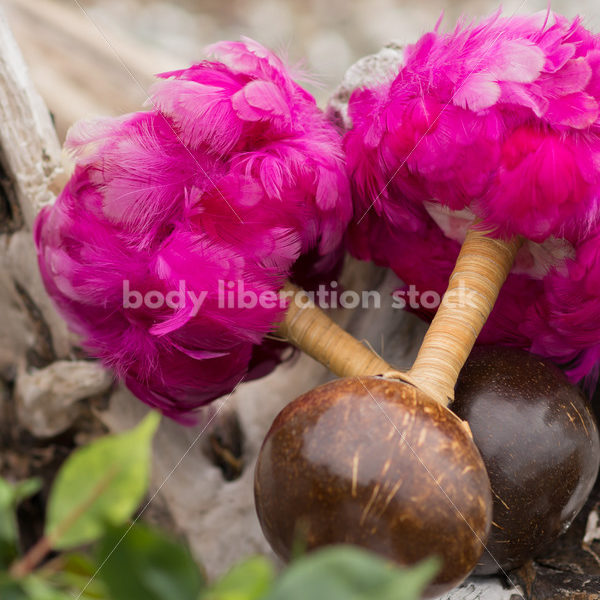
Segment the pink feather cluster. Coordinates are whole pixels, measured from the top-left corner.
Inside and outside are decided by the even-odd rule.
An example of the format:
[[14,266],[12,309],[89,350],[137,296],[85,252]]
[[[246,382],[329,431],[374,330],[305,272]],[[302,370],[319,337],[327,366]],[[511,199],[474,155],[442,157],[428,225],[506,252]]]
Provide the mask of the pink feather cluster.
[[[279,58],[252,40],[219,43],[210,50],[216,59],[163,75],[151,92],[151,110],[122,117],[80,123],[71,130],[66,144],[76,160],[76,171],[55,204],[44,209],[37,218],[35,236],[41,272],[47,289],[72,328],[82,336],[85,347],[119,375],[140,399],[180,422],[193,421],[189,412],[232,390],[241,379],[264,375],[276,365],[280,354],[263,338],[282,317],[282,308],[269,301],[249,309],[225,302],[221,294],[231,282],[258,297],[277,292],[289,276],[308,274],[293,272],[299,258],[310,253],[313,274],[331,268],[353,209],[342,156],[341,136],[327,121],[311,96],[293,81],[289,71]],[[124,289],[146,294],[185,291],[160,308],[143,305],[136,308],[124,301]],[[205,298],[199,311],[193,301],[202,294]]]
[[[357,257],[391,267],[406,284],[412,284],[420,291],[444,291],[467,227],[474,220],[497,237],[520,235],[527,239],[479,341],[518,346],[563,363],[574,381],[595,371],[600,359],[600,38],[585,29],[578,18],[571,22],[551,12],[529,16],[504,18],[497,14],[476,25],[460,23],[452,33],[431,32],[404,50],[402,61],[377,82],[355,88],[347,110],[352,127],[344,140],[356,207],[356,220],[351,229],[351,249]],[[417,310],[430,318],[435,310],[421,309]]]

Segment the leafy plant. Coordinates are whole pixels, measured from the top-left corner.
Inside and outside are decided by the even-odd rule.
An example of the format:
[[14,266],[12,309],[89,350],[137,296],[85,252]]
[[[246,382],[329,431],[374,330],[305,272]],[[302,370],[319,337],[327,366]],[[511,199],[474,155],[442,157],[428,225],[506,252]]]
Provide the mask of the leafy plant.
[[412,600],[420,598],[425,587],[436,574],[438,567],[437,560],[426,561],[411,570],[395,568],[377,556],[357,548],[340,546],[326,549],[299,559],[278,580],[265,600],[305,600],[309,598],[320,598],[328,600]]
[[39,480],[31,480],[23,482],[14,486],[9,485],[6,481],[0,479],[0,569],[5,569],[18,557],[18,535],[15,509],[20,502],[37,492],[41,484]]
[[99,539],[108,524],[117,525],[127,521],[135,511],[146,493],[149,479],[151,456],[151,442],[159,423],[158,413],[151,413],[137,428],[120,435],[107,436],[73,453],[57,476],[49,501],[46,534],[54,548],[68,548]]
[[49,497],[45,535],[24,556],[20,556],[16,509],[20,502],[38,491],[41,482],[32,480],[12,485],[0,478],[0,599],[5,600],[372,600],[417,600],[438,569],[437,560],[427,561],[411,569],[400,569],[366,551],[344,546],[329,548],[297,559],[278,577],[273,564],[265,557],[253,557],[235,566],[217,582],[207,583],[200,568],[185,545],[163,533],[131,519],[148,490],[153,436],[159,424],[159,416],[152,413],[134,429],[123,434],[106,436],[74,452],[65,463],[56,478]]

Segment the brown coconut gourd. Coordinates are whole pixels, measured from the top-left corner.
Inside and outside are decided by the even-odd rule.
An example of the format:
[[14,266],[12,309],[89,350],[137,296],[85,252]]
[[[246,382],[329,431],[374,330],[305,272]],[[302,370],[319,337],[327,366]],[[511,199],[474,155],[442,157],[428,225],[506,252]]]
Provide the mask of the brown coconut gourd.
[[427,593],[437,595],[457,585],[473,568],[481,555],[490,524],[491,508],[488,477],[468,431],[456,416],[413,386],[375,377],[357,377],[337,380],[310,391],[289,404],[277,417],[266,437],[256,468],[255,491],[258,516],[267,539],[280,557],[287,561],[294,548],[312,549],[329,544],[346,543],[366,547],[403,565],[411,565],[430,555],[442,557],[442,569]]
[[600,444],[597,425],[588,400],[576,386],[572,385],[558,368],[548,361],[520,350],[506,348],[483,347],[475,349],[462,371],[457,383],[452,410],[461,418],[468,422],[489,474],[494,498],[492,529],[484,552],[475,571],[479,574],[488,574],[517,567],[545,550],[571,523],[583,506],[593,487],[600,463]]

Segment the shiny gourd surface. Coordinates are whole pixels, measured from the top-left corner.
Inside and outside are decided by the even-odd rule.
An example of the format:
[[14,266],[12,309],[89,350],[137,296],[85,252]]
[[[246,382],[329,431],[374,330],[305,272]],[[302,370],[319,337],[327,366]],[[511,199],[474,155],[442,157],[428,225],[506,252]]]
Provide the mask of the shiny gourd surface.
[[295,547],[309,549],[336,543],[351,543],[371,549],[405,566],[431,555],[439,555],[443,561],[442,570],[429,590],[429,594],[440,594],[461,582],[479,561],[490,525],[491,499],[488,478],[481,458],[462,422],[443,407],[410,385],[379,378],[360,377],[337,380],[314,389],[290,403],[276,418],[264,442],[256,468],[255,492],[258,515],[265,535],[280,557],[287,560]]
[[517,567],[544,550],[569,526],[584,504],[595,482],[600,462],[600,445],[597,426],[588,400],[578,388],[570,383],[559,369],[548,361],[517,349],[494,347],[481,347],[474,350],[461,373],[455,391],[455,401],[450,407],[457,415],[468,422],[489,474],[493,493],[493,520],[487,547],[476,569],[477,574],[488,574]]

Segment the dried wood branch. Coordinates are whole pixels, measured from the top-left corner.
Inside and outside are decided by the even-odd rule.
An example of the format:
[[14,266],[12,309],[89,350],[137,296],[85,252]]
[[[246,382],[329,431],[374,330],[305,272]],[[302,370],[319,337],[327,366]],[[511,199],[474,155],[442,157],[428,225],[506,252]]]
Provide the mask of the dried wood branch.
[[4,16],[0,13],[0,238],[2,245],[0,258],[0,374],[7,378],[14,377],[18,368],[47,365],[58,357],[67,357],[70,347],[69,336],[62,320],[57,314],[44,291],[38,271],[34,246],[32,240],[32,225],[35,216],[42,206],[52,201],[51,183],[61,173],[60,148],[48,110],[30,80],[26,66]]

